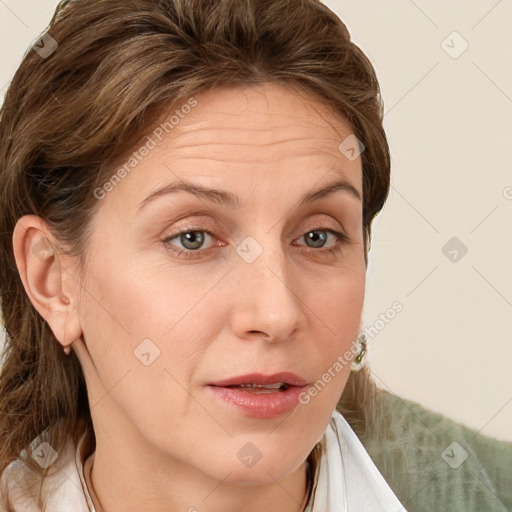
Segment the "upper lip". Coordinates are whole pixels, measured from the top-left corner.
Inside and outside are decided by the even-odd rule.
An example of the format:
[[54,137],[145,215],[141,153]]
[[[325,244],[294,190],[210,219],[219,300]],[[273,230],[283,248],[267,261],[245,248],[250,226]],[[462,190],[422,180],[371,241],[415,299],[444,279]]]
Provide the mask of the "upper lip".
[[270,375],[266,375],[258,373],[254,373],[230,378],[210,383],[210,385],[217,386],[225,386],[245,384],[257,384],[261,385],[274,384],[282,382],[290,386],[306,386],[307,381],[295,374],[290,372],[280,372]]

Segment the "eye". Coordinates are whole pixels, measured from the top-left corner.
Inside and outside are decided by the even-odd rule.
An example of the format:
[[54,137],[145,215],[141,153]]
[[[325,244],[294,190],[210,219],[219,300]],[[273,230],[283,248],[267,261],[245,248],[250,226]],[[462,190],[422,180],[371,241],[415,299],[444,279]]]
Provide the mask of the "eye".
[[[209,231],[200,229],[188,229],[174,234],[164,239],[163,242],[171,251],[183,256],[188,257],[192,256],[192,253],[196,253],[201,252],[200,249],[207,250],[207,249],[202,248],[206,239],[213,238],[213,234]],[[175,240],[180,243],[182,248],[172,246],[175,245],[170,243]]]
[[320,229],[311,230],[306,233],[300,237],[306,240],[306,245],[311,248],[316,249],[324,247],[330,235],[334,238],[334,247],[329,249],[332,253],[333,250],[340,250],[343,243],[350,241],[345,234],[335,230],[331,229]]

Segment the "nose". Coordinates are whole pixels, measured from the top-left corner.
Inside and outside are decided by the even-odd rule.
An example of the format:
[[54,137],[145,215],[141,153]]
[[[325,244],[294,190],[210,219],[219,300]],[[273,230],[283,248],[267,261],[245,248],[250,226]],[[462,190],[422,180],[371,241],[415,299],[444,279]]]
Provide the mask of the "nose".
[[262,339],[273,343],[283,341],[290,338],[295,331],[301,326],[304,318],[304,304],[301,298],[300,284],[290,262],[281,245],[280,240],[274,243],[262,245],[263,251],[254,261],[249,262],[241,256],[237,259],[234,270],[235,276],[235,286],[233,294],[233,304],[232,327],[234,333],[238,338],[250,340]]

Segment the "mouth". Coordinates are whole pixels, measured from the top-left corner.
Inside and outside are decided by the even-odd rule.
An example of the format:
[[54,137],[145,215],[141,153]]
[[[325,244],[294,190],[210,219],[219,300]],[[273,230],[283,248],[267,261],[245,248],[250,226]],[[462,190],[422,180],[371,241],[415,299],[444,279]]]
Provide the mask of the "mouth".
[[247,416],[258,418],[274,418],[292,410],[299,402],[299,395],[305,389],[307,382],[297,375],[287,372],[282,372],[271,375],[253,374],[226,379],[206,385],[214,396],[233,410],[240,412]]

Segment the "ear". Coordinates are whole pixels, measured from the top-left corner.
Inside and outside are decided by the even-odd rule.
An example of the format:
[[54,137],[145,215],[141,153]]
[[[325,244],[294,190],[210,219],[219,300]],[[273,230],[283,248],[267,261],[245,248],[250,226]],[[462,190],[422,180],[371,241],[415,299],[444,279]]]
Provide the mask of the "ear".
[[26,215],[18,220],[13,233],[13,247],[16,264],[25,290],[33,306],[46,321],[57,339],[68,352],[71,344],[82,335],[82,331],[77,311],[78,288],[76,278],[71,274],[73,265],[64,265],[65,260],[71,259],[60,253],[57,241],[53,236],[47,224],[42,218],[34,215]]

